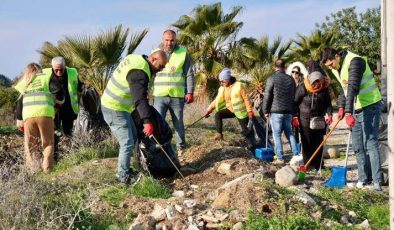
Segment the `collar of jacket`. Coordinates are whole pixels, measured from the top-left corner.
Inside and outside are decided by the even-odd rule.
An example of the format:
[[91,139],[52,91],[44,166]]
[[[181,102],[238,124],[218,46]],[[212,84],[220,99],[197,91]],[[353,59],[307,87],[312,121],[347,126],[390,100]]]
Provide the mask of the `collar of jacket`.
[[348,51],[346,50],[342,50],[339,52],[340,58],[340,70],[339,68],[338,72],[341,72],[342,65],[346,56],[348,53]]

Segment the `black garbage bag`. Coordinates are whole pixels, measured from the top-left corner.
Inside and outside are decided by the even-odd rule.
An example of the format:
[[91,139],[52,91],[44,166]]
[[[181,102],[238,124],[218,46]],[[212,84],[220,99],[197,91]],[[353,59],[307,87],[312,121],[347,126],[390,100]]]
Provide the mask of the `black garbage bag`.
[[[266,147],[266,131],[265,127],[267,126],[262,126],[255,117],[253,119],[249,119],[248,126],[247,124],[248,132],[242,134],[245,136],[249,143],[253,148],[253,150],[257,148],[272,148],[272,145],[269,139]],[[261,121],[264,122],[264,121],[265,120]]]
[[101,109],[101,105],[100,97],[96,90],[92,87],[84,87],[82,92],[80,96],[80,107],[76,122],[74,129],[75,134],[76,133],[88,135],[95,139],[95,141],[99,141],[99,139],[103,139],[109,131],[109,129],[104,119]]
[[133,111],[132,117],[137,129],[137,134],[138,138],[136,143],[137,149],[137,153],[133,161],[144,171],[156,178],[165,178],[172,177],[177,172],[174,166],[168,158],[169,157],[179,170],[180,166],[176,153],[171,145],[172,131],[168,124],[154,107],[150,106],[152,113],[152,121],[154,128],[154,136],[159,143],[164,149],[166,153],[165,154],[159,145],[149,138],[142,132],[143,128],[143,121],[141,120],[137,111]]

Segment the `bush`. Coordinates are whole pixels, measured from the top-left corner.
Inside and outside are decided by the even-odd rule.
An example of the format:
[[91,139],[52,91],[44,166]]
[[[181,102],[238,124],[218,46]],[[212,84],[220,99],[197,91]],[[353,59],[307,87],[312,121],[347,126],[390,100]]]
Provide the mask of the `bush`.
[[149,177],[143,176],[141,180],[136,184],[132,187],[132,191],[131,191],[133,195],[146,197],[155,198],[162,198],[166,199],[171,197],[171,193],[169,188],[153,178]]
[[0,117],[4,118],[0,120],[0,125],[4,124],[8,125],[12,124],[14,119],[14,114],[16,103],[17,97],[18,99],[19,93],[13,88],[0,86]]
[[388,205],[377,205],[379,206],[374,205],[369,209],[368,216],[368,220],[370,220],[371,224],[371,226],[375,229],[389,229],[390,227],[390,223],[389,225],[390,219],[390,213]]

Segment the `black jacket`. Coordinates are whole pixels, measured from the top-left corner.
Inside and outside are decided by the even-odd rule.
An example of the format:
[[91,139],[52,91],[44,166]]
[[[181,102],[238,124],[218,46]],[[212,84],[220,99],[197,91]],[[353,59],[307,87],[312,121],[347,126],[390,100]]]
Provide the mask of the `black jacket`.
[[272,113],[293,114],[294,112],[294,105],[295,83],[292,77],[280,71],[276,71],[271,77],[267,79],[264,93],[263,106],[263,113]]
[[[353,113],[354,99],[358,94],[359,92],[363,74],[366,68],[366,63],[364,59],[360,57],[356,57],[351,60],[349,67],[349,75],[348,84],[347,97],[345,97],[344,92],[342,89],[340,92],[339,99],[338,103],[339,107],[343,107],[345,109],[345,113]],[[342,64],[348,52],[344,50],[340,52],[341,60],[340,65],[342,68]],[[337,71],[340,73],[341,69]]]
[[[314,94],[306,90],[304,82],[297,87],[295,95],[295,103],[297,107],[298,105],[299,111],[299,116],[302,121],[301,124],[308,124],[311,117],[319,116],[323,116],[327,113],[328,115],[332,115],[333,108],[332,107],[331,100],[329,92],[327,88],[319,92]],[[313,100],[313,105],[312,103]]]
[[[134,105],[139,114],[140,119],[145,123],[149,123],[152,116],[151,109],[149,108],[148,97],[148,90],[149,78],[145,72],[141,70],[132,69],[128,73],[126,78],[128,82],[130,90]],[[152,78],[155,73],[152,68],[151,65],[147,59],[147,56],[143,55],[144,59],[149,63]]]

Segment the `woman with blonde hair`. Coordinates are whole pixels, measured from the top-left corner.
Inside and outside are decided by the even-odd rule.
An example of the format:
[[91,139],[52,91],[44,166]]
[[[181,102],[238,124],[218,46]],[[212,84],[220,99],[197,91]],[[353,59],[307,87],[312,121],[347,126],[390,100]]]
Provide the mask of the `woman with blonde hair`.
[[[20,94],[17,101],[17,127],[24,130],[24,146],[26,165],[28,169],[34,172],[38,171],[41,165],[44,172],[48,172],[53,168],[54,134],[54,128],[55,104],[60,105],[64,102],[64,94],[57,82],[51,82],[49,74],[43,74],[42,69],[37,63],[31,63],[24,69],[22,78],[15,87]],[[39,152],[39,139],[41,139],[41,145],[43,152],[43,156],[41,160]]]

